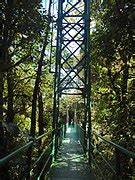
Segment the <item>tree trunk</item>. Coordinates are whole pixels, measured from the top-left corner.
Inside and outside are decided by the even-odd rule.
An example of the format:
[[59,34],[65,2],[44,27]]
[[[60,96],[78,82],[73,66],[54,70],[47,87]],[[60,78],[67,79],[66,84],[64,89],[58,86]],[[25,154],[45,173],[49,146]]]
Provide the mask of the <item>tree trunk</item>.
[[[37,98],[39,89],[39,85],[41,80],[42,69],[43,63],[44,54],[48,41],[48,37],[50,26],[50,17],[51,7],[52,1],[50,1],[48,13],[48,22],[45,34],[45,36],[42,50],[39,62],[38,63],[38,67],[35,83],[33,94],[32,105],[31,121],[30,136],[34,138],[35,137],[36,123],[36,114],[37,102]],[[32,147],[30,147],[27,152],[27,166],[28,164],[27,170],[28,174],[27,179],[30,179],[30,172],[29,174],[31,167],[31,162],[32,156],[31,158],[32,151]]]
[[[43,117],[43,103],[42,94],[40,91],[38,98],[38,108],[39,110],[38,121],[39,135],[39,136],[43,134],[44,133],[44,129],[42,128],[44,128]],[[39,144],[40,147],[42,141],[40,139]]]
[[[43,117],[43,105],[42,94],[40,91],[38,98],[38,107],[39,111],[38,118],[38,122],[39,136],[43,134],[44,133],[44,129],[42,128],[44,128]],[[42,139],[40,139],[38,143],[39,145],[39,155],[41,152],[41,148],[40,147],[42,143]]]
[[8,104],[7,109],[7,123],[11,123],[9,122],[13,123],[14,116],[13,105],[13,79],[11,73],[13,72],[8,72],[7,74],[7,78],[8,92],[8,100],[7,104],[8,102],[7,106]]
[[[43,116],[43,105],[42,94],[43,93],[39,92],[38,99],[38,111],[39,109],[38,114],[38,130],[39,136],[43,134],[44,133],[44,129]],[[40,156],[43,150],[42,141],[42,140],[41,138],[38,142],[38,156]],[[38,171],[38,173],[40,173],[42,168],[43,168],[44,163],[42,162],[45,162],[41,160],[39,164]]]
[[[3,119],[3,99],[4,83],[4,76],[0,68],[0,158],[2,158],[6,156],[7,154],[6,142],[4,132],[3,123],[2,125]],[[8,169],[7,165],[3,165],[5,166],[0,167],[0,179],[5,180],[9,179]]]
[[[3,125],[3,100],[4,84],[4,76],[3,69],[6,67],[7,63],[7,53],[8,47],[7,49],[8,42],[7,44],[8,40],[8,20],[4,22],[6,23],[4,24],[2,24],[2,33],[3,37],[0,39],[4,41],[0,44],[1,45],[0,48],[1,53],[0,60],[0,158],[2,158],[6,156],[7,154],[6,138],[5,137]],[[8,168],[8,166],[6,165],[0,167],[0,179],[4,180],[9,179]],[[8,12],[8,9],[7,12],[5,14],[9,13]],[[6,20],[6,17],[5,18]]]

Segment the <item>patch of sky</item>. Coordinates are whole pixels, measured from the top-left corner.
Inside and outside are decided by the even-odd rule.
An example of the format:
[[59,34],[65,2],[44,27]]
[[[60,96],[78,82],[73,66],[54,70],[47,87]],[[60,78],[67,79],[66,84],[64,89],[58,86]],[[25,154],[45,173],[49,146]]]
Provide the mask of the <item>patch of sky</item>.
[[[57,16],[58,8],[58,0],[52,0],[51,14],[51,15],[56,17]],[[44,9],[48,11],[49,7],[50,0],[42,0],[42,4]]]

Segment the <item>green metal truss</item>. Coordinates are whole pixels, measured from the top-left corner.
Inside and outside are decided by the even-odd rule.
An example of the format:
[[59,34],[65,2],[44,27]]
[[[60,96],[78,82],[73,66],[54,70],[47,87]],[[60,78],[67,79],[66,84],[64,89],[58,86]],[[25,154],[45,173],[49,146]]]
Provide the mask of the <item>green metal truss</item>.
[[[88,123],[89,129],[89,133],[90,135],[91,125],[90,100],[91,94],[91,83],[90,78],[91,80],[90,65],[90,0],[58,0],[58,7],[57,30],[57,34],[56,57],[55,72],[54,95],[54,101],[53,128],[57,128],[59,112],[59,108],[60,98],[62,94],[77,95],[81,95],[84,100],[84,115],[85,113],[84,122],[85,137],[86,135],[86,123]],[[57,139],[56,142],[55,140],[57,150]]]

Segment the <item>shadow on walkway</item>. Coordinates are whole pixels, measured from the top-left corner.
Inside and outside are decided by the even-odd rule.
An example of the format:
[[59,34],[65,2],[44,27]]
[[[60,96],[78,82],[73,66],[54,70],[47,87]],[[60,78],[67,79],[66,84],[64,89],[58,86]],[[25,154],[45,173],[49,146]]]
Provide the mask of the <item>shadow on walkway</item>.
[[85,159],[83,150],[78,140],[76,132],[76,128],[75,124],[73,127],[72,125],[67,128],[66,137],[62,142],[62,144],[57,156],[57,160],[54,162],[49,172],[47,180],[94,180],[94,178],[91,173],[90,170],[89,166],[86,159]]

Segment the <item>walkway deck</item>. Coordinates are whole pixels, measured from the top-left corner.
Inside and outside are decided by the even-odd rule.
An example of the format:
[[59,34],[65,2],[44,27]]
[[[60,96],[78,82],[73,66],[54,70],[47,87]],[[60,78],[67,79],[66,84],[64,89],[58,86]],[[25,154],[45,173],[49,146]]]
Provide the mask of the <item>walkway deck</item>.
[[72,124],[71,126],[67,128],[66,137],[63,141],[56,161],[52,166],[48,175],[48,176],[47,180],[94,180],[94,178],[91,173],[90,170],[89,166],[84,156],[83,150],[78,140],[76,132],[76,126],[73,127]]

